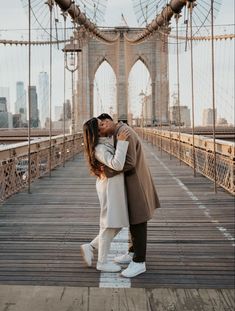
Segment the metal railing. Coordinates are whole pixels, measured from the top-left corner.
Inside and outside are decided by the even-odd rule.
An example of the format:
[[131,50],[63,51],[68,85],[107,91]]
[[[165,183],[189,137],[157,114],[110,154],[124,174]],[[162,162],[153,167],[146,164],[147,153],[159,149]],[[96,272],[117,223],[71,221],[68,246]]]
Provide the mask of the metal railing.
[[[179,142],[179,136],[177,132],[162,131],[154,129],[136,128],[136,132],[144,139],[150,142],[154,145],[161,146],[162,150],[166,151],[192,167],[195,163],[196,171],[202,174],[212,180],[214,179],[214,166],[213,141],[207,137],[195,135],[195,162],[193,157],[192,135],[181,133]],[[51,151],[50,148],[50,143],[48,138],[44,138],[31,143],[31,154],[30,158],[31,174],[30,179],[33,181],[49,173],[49,168],[54,169],[67,161],[83,150],[83,139],[82,132],[74,135],[67,134],[65,137],[61,135],[53,137],[51,141]],[[15,144],[15,146],[10,148],[6,146],[5,149],[0,151],[0,201],[3,201],[15,193],[28,186],[28,142]],[[216,140],[216,162],[217,184],[233,194],[235,194],[235,148],[233,143],[220,140]]]
[[[64,136],[63,135],[55,136],[51,139],[51,144],[48,138],[38,139],[34,142],[31,143],[30,164],[31,169],[30,182],[49,173],[49,169],[53,170],[67,161],[83,150],[83,137],[81,133],[71,135],[68,134]],[[28,160],[28,142],[15,144],[15,147],[4,147],[4,149],[0,151],[0,201],[4,201],[4,200],[28,185],[28,169],[29,165]]]
[[[162,131],[154,129],[136,128],[136,132],[141,136],[141,138],[150,142],[154,145],[161,146],[162,150],[166,151],[167,153],[171,154],[187,164],[191,167],[195,167],[196,171],[202,174],[213,181],[215,176],[214,167],[213,140],[205,136],[195,135],[195,139],[194,148],[193,147],[192,135],[183,133],[181,133],[179,141],[179,133],[167,131]],[[232,194],[235,195],[235,145],[233,142],[229,142],[222,140],[216,140],[216,180],[217,184],[225,189]],[[195,153],[195,159],[193,158]]]

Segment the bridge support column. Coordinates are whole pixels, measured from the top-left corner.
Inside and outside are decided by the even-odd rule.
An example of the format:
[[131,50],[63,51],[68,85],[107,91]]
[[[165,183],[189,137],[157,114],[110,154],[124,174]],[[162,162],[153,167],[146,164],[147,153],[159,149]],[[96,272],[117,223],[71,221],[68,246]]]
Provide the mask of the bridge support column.
[[[167,45],[168,44],[164,43],[164,49],[161,40],[158,40],[157,44],[156,67],[156,72],[155,70],[156,76],[156,80],[153,84],[152,91],[154,95],[154,88],[155,90],[155,106],[156,120],[157,124],[168,123],[168,115],[169,97],[169,93],[168,70],[168,54]],[[154,97],[153,95],[153,99],[154,101]]]
[[84,121],[90,118],[91,116],[91,102],[93,99],[93,88],[92,88],[89,80],[88,67],[88,48],[87,44],[83,44],[82,51],[79,55],[79,66],[76,84],[77,84],[77,98],[76,103],[75,118],[76,130],[81,130],[83,125]]
[[156,121],[156,82],[154,81],[153,80],[151,85],[152,91],[152,124],[154,125]]
[[128,111],[127,106],[127,99],[128,101],[127,93],[128,95],[127,88],[128,88],[126,74],[126,63],[125,46],[125,42],[123,32],[120,32],[119,48],[118,59],[118,64],[117,71],[118,69],[117,78],[117,112],[118,120],[127,121],[128,117],[127,112]]

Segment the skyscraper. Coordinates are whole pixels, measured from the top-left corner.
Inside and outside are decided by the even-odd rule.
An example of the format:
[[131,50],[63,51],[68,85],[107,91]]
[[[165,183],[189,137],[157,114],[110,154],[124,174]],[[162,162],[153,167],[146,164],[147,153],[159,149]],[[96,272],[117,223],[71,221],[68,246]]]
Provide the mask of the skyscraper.
[[[211,108],[207,108],[203,109],[203,122],[202,120],[203,126],[209,126],[213,125],[213,109]],[[217,116],[217,112],[215,109],[215,121],[216,123]]]
[[11,128],[12,126],[12,115],[11,113],[7,111],[7,101],[6,97],[0,97],[0,128]]
[[16,114],[20,113],[22,118],[22,121],[25,122],[26,122],[27,117],[26,104],[26,92],[24,88],[24,82],[20,81],[17,81],[16,86],[16,97],[15,108],[15,112]]
[[169,107],[169,118],[172,123],[176,125],[179,125],[179,118],[180,120],[181,125],[190,127],[191,126],[190,109],[186,106],[173,106]]
[[31,127],[33,127],[35,128],[39,126],[39,119],[38,102],[36,88],[36,86],[30,86],[29,90],[31,99]]
[[39,117],[42,129],[44,126],[45,128],[45,122],[47,117],[49,117],[49,80],[47,72],[40,72],[39,75],[39,82],[38,97]]
[[10,106],[10,101],[9,88],[7,87],[1,87],[0,85],[0,97],[5,97],[6,99],[7,111],[13,112]]
[[55,106],[54,111],[54,120],[57,121],[63,118],[63,106]]
[[6,97],[0,97],[0,112],[7,112],[7,101]]

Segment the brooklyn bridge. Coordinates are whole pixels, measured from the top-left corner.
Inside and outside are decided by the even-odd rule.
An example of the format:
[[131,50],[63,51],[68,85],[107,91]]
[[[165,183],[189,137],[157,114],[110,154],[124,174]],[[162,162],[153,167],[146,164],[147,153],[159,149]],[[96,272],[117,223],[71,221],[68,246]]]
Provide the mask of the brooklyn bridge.
[[[13,6],[4,1],[0,4],[0,69],[0,256],[0,311],[78,310],[97,311],[115,310],[162,311],[172,310],[183,311],[234,310],[234,207],[235,183],[234,72],[234,3],[217,0],[154,0],[116,2],[107,0],[47,0],[14,0]],[[96,178],[90,174],[84,155],[83,125],[86,120],[103,112],[110,114],[115,122],[124,122],[134,129],[142,143],[145,155],[161,204],[148,224],[146,272],[132,278],[123,278],[120,273],[98,271],[95,267],[96,253],[92,267],[87,267],[83,261],[79,246],[92,240],[99,232],[100,206],[95,186]],[[109,260],[128,251],[129,233],[126,227],[112,241]],[[130,20],[135,15],[135,24]]]

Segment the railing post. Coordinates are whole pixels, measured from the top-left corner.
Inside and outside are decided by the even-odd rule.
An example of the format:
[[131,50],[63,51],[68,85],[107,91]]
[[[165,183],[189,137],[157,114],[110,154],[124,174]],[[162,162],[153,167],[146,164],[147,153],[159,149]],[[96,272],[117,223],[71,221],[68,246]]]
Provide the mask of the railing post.
[[230,171],[231,169],[230,174],[231,178],[230,185],[230,193],[233,193],[235,196],[235,162],[234,158],[231,160]]

